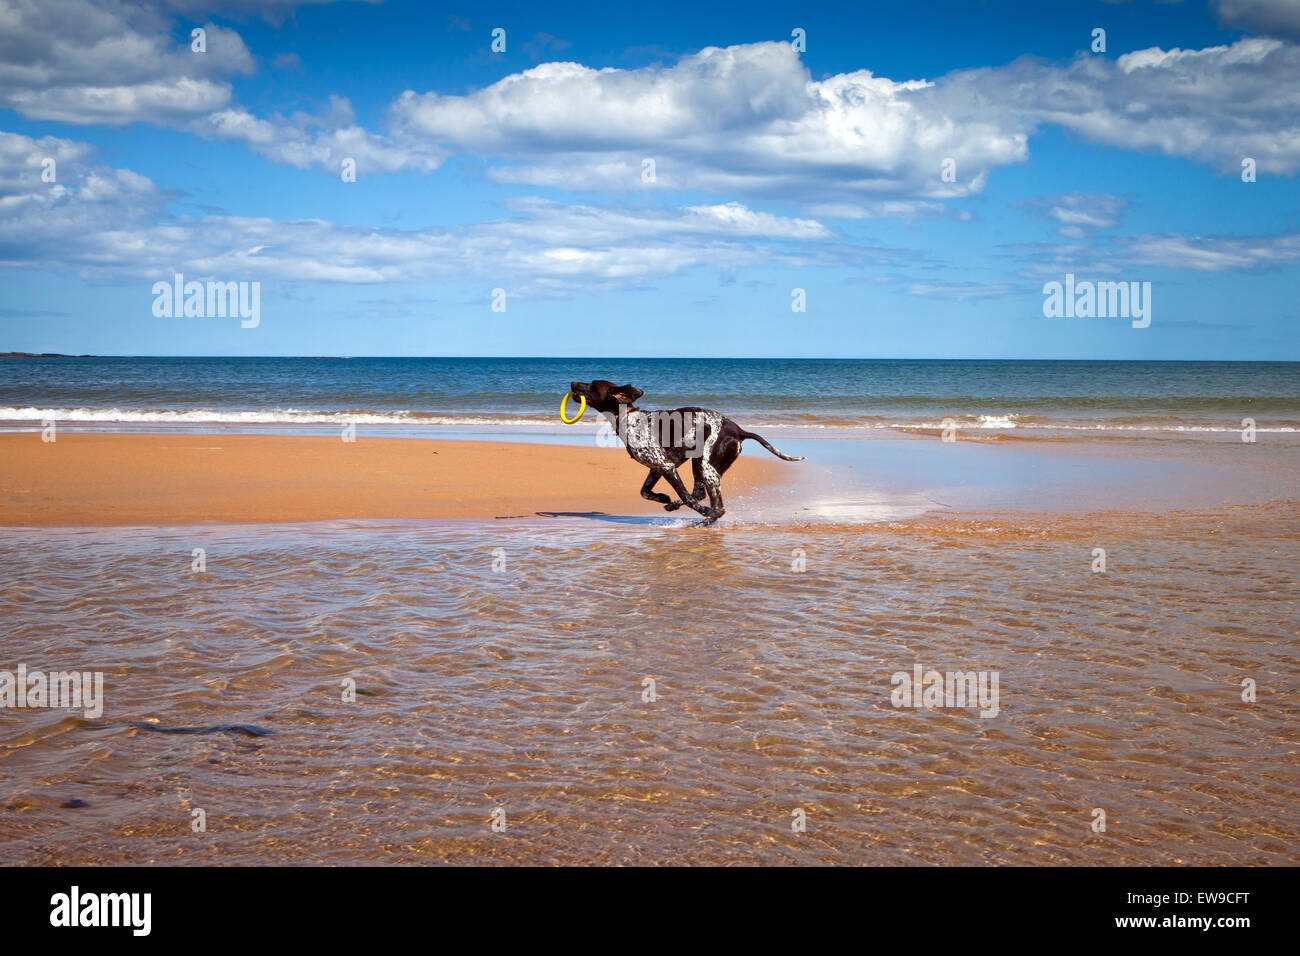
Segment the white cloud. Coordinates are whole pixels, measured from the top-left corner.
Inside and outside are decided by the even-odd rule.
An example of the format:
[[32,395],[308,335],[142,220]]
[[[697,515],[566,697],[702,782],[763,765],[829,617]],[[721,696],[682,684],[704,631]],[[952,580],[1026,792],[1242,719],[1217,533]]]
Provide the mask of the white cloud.
[[942,283],[915,283],[907,288],[908,294],[915,296],[946,299],[958,302],[963,302],[969,299],[977,299],[1001,297],[1023,290],[1006,284],[990,284],[946,282]]
[[1188,237],[1175,234],[1146,234],[1125,239],[1122,244],[1126,257],[1135,262],[1171,268],[1210,272],[1233,271],[1251,271],[1300,264],[1300,232],[1268,236],[1240,237]]
[[1083,239],[1097,231],[1118,227],[1128,203],[1126,199],[1108,194],[1097,194],[1078,192],[1073,192],[1054,196],[1044,197],[1021,204],[1039,209],[1042,215],[1061,224],[1058,234],[1073,239]]
[[[406,91],[391,107],[391,121],[404,135],[506,161],[492,171],[497,180],[571,188],[628,191],[645,188],[640,176],[645,157],[656,161],[656,187],[703,189],[745,194],[796,194],[806,199],[860,198],[904,192],[933,197],[965,195],[980,188],[991,169],[1026,158],[1026,138],[1016,117],[993,112],[985,120],[925,80],[897,82],[861,70],[815,82],[788,43],[771,42],[702,50],[675,63],[632,70],[594,69],[575,63],[550,63],[507,77],[482,90],[461,96]],[[940,166],[947,157],[957,161],[957,183],[943,183]]]
[[1155,267],[1194,272],[1255,272],[1300,265],[1300,231],[1267,235],[1245,236],[1189,236],[1173,233],[1149,233],[1132,236],[1117,236],[1070,243],[1033,243],[1006,247],[1023,264],[1019,274],[1030,279],[1060,278],[1067,272],[1089,277],[1132,274],[1136,267]]
[[884,218],[918,219],[927,218],[953,218],[969,220],[974,217],[966,210],[952,210],[942,203],[912,200],[883,200],[871,202],[836,202],[814,203],[808,206],[808,213],[822,218],[853,220]]
[[0,103],[34,119],[117,125],[138,121],[164,123],[217,110],[231,100],[231,87],[226,78],[254,71],[254,59],[237,32],[210,22],[201,24],[206,31],[207,53],[197,53],[171,36],[171,15],[153,4],[127,4],[117,0],[0,0]]
[[[130,4],[114,0],[0,0],[0,103],[30,118],[81,124],[123,125],[140,121],[186,129],[197,134],[238,141],[271,160],[302,168],[319,167],[336,174],[344,157],[357,161],[358,175],[412,168],[430,172],[442,163],[445,153],[422,143],[398,143],[358,127],[346,100],[332,96],[330,108],[321,118],[303,114],[262,119],[234,105],[230,77],[254,73],[257,64],[238,32],[209,22],[178,25],[172,8],[201,17],[209,4],[176,0]],[[263,4],[250,2],[234,6],[258,13],[274,24],[301,3],[292,0]],[[188,27],[203,24],[206,52],[191,50]],[[281,54],[276,63],[292,67],[297,57]]]
[[[255,61],[237,32],[209,23],[205,55],[178,41],[177,9],[196,19],[204,7],[200,0],[157,0],[134,5],[115,0],[0,0],[0,103],[33,118],[114,125],[147,120],[241,143],[273,161],[337,174],[342,158],[357,159],[358,173],[437,169],[453,152],[485,157],[488,177],[498,182],[615,193],[702,190],[727,198],[784,197],[821,210],[837,208],[847,217],[948,215],[942,201],[980,192],[992,173],[1028,158],[1030,136],[1045,123],[1064,127],[1093,142],[1184,157],[1232,173],[1250,156],[1263,174],[1294,175],[1300,168],[1300,46],[1262,36],[1199,50],[1149,48],[1110,58],[1082,54],[1064,65],[1024,57],[1004,66],[956,71],[933,79],[891,79],[863,70],[814,79],[787,42],[707,48],[668,64],[626,70],[547,62],[465,95],[406,91],[390,105],[385,131],[367,131],[338,97],[324,115],[258,116],[235,104],[230,80],[255,70]],[[1291,5],[1222,0],[1219,15],[1287,24]],[[257,6],[274,22],[297,4],[290,0]],[[643,160],[657,163],[654,182],[642,182]],[[940,172],[947,159],[955,164],[955,182],[945,182]],[[1088,226],[1062,223],[1076,236]]]
[[[57,263],[64,252],[96,233],[148,226],[167,196],[149,180],[133,172],[92,165],[89,161],[92,146],[55,137],[32,138],[0,131],[0,264],[30,268],[49,262]],[[44,182],[45,160],[53,160],[54,182]]]
[[28,117],[80,124],[100,123],[108,125],[120,125],[140,120],[158,123],[198,115],[223,106],[230,98],[229,86],[182,77],[173,81],[109,87],[84,86],[60,87],[38,91],[16,90],[7,95],[7,105]]
[[[568,205],[539,199],[513,200],[502,218],[478,224],[410,230],[342,226],[322,220],[278,221],[270,218],[229,216],[175,217],[165,211],[169,196],[143,175],[89,164],[90,147],[65,140],[0,134],[0,265],[30,269],[71,270],[99,279],[160,279],[180,270],[190,275],[295,281],[400,282],[434,278],[512,283],[518,291],[549,292],[637,282],[694,268],[734,269],[766,263],[809,264],[822,252],[805,253],[804,245],[831,237],[830,231],[816,221],[781,217],[736,204],[660,209],[606,208]],[[58,183],[41,182],[41,159],[56,158]]]
[[[180,270],[194,277],[359,283],[480,280],[528,294],[545,294],[637,283],[699,267],[726,271],[775,265],[813,267],[904,260],[905,253],[848,244],[817,220],[780,216],[736,203],[674,207],[569,205],[537,197],[509,200],[502,218],[475,224],[407,230],[343,226],[323,220],[280,221],[264,217],[172,215],[166,207],[172,196],[138,173],[94,164],[92,147],[65,139],[0,133],[0,267],[68,271],[99,279],[156,281]],[[1248,271],[1300,264],[1300,233],[1271,236],[1207,238],[1157,234],[1021,247],[1028,276],[1059,275],[1067,271],[1099,276],[1143,265],[1195,271]],[[960,301],[1011,294],[1016,289],[1003,283],[917,281],[905,287],[909,294]],[[1111,197],[1069,195],[1046,201],[1048,211],[1070,212]],[[57,181],[42,182],[43,160],[56,161]],[[1083,213],[1087,229],[1097,229],[1107,216]]]
[[[1098,143],[1189,158],[1225,172],[1239,170],[1242,157],[1253,157],[1262,172],[1292,175],[1300,168],[1300,48],[1267,38],[1246,38],[1229,45],[1193,50],[1150,48],[1112,59],[1084,54],[1061,66],[1026,57],[1001,67],[960,70],[935,79],[894,81],[862,70],[814,81],[788,43],[764,43],[701,50],[669,66],[597,70],[575,63],[547,63],[463,96],[405,91],[391,107],[391,123],[405,138],[484,156],[495,180],[577,190],[703,189],[731,195],[779,195],[830,208],[911,214],[925,205],[888,207],[888,201],[921,204],[980,191],[991,172],[1027,158],[1029,136],[1044,123],[1062,126]],[[946,158],[955,162],[956,182],[944,183],[939,173]],[[655,182],[642,183],[642,162],[655,159]]]
[[1225,173],[1239,173],[1243,157],[1254,157],[1261,171],[1291,175],[1300,169],[1300,48],[1271,39],[1245,38],[1230,45],[1191,50],[1153,48],[1120,56],[1117,60],[1081,55],[1064,68],[1049,67],[1022,59],[996,72],[994,97],[1014,102],[1039,121],[1064,126],[1093,141],[1122,148],[1190,158]]
[[828,238],[832,233],[816,220],[783,218],[769,213],[754,211],[737,202],[707,206],[692,206],[687,209],[694,221],[699,223],[701,231],[712,231],[757,237],[779,237],[797,239],[813,239]]
[[388,138],[370,133],[356,124],[349,101],[332,95],[329,110],[321,117],[301,113],[264,120],[242,109],[224,109],[192,122],[189,127],[198,134],[242,143],[255,152],[277,162],[303,169],[317,167],[338,175],[343,159],[355,160],[357,176],[414,168],[427,172],[438,168],[446,158],[446,151],[426,143],[398,143]]

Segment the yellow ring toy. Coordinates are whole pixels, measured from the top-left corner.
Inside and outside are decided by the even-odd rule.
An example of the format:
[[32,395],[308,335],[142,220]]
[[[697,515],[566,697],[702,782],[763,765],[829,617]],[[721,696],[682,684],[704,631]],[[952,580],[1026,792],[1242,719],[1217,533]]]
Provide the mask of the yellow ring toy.
[[580,407],[576,416],[572,418],[567,417],[566,412],[567,401],[572,397],[573,392],[567,392],[563,398],[561,403],[560,414],[561,420],[566,424],[573,424],[578,422],[582,417],[588,405],[584,396],[579,395]]

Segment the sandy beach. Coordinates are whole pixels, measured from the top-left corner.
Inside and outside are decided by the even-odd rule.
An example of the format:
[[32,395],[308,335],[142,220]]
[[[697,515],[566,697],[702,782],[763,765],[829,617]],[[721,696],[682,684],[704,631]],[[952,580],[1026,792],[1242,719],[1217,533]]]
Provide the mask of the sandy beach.
[[[620,449],[477,441],[436,441],[359,437],[354,443],[321,436],[92,434],[62,433],[50,444],[30,433],[0,435],[0,526],[108,526],[218,523],[281,523],[360,518],[406,518],[410,519],[532,517],[545,512],[610,512],[633,515],[664,514],[661,506],[638,497],[645,472]],[[748,454],[727,475],[727,491],[738,491],[775,479],[776,464]]]

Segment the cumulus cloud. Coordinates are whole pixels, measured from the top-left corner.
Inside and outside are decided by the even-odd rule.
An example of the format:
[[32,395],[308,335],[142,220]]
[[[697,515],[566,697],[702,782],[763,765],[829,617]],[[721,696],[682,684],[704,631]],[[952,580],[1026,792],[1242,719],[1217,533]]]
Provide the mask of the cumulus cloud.
[[[412,138],[424,138],[445,147],[506,160],[491,172],[500,181],[583,189],[632,190],[642,188],[643,160],[655,160],[655,183],[671,189],[701,189],[753,195],[796,194],[809,199],[880,196],[902,191],[929,197],[959,196],[980,188],[990,170],[1026,158],[1026,136],[1016,116],[992,114],[985,119],[925,79],[896,82],[864,70],[814,81],[789,43],[770,42],[701,50],[672,64],[631,70],[590,68],[577,63],[548,63],[507,77],[482,90],[462,96],[405,91],[391,107],[391,124]],[[945,159],[956,162],[956,182],[945,182],[940,172]]]
[[[184,41],[177,40],[175,10],[201,17],[210,4],[169,0],[133,4],[112,0],[0,0],[0,103],[30,118],[115,126],[144,121],[188,130],[197,134],[240,142],[271,160],[302,168],[317,167],[336,173],[344,157],[357,161],[358,175],[412,168],[429,171],[441,165],[446,153],[425,143],[399,143],[359,127],[346,99],[334,96],[324,114],[258,117],[234,104],[230,78],[254,73],[257,64],[237,31],[196,19],[192,25],[204,28],[206,52],[192,51],[187,28]],[[297,0],[256,4],[251,1],[233,8],[255,12],[275,23],[302,3]],[[281,54],[274,62],[283,69],[301,65],[295,54]]]
[[139,121],[166,123],[211,112],[231,101],[230,76],[252,73],[255,61],[237,32],[211,23],[193,25],[205,28],[207,53],[192,53],[188,41],[179,43],[170,35],[171,15],[157,6],[130,4],[114,0],[0,0],[0,103],[29,117],[72,123],[118,125]]
[[[1294,175],[1300,168],[1300,47],[1266,35],[1199,50],[1149,48],[1109,58],[1082,54],[1063,64],[1025,57],[1002,66],[959,70],[934,78],[887,78],[865,69],[814,79],[788,42],[770,42],[706,48],[670,63],[633,69],[594,68],[573,62],[546,62],[464,95],[406,90],[390,105],[383,130],[365,130],[340,97],[322,115],[258,116],[234,102],[231,80],[254,71],[255,61],[237,32],[209,23],[206,55],[177,40],[177,11],[197,19],[205,6],[198,0],[155,0],[137,5],[117,0],[0,0],[0,103],[28,117],[113,125],[146,120],[236,142],[273,161],[336,173],[343,158],[357,159],[358,173],[437,169],[450,154],[480,155],[493,181],[581,191],[698,190],[729,198],[780,197],[847,218],[949,216],[944,201],[978,193],[996,171],[1027,159],[1032,135],[1045,124],[1063,127],[1092,142],[1177,156],[1233,173],[1248,156],[1263,174]],[[1220,0],[1219,16],[1285,35],[1295,4]],[[292,0],[254,6],[275,20],[296,5]],[[564,44],[544,35],[537,50],[554,53]],[[1077,237],[1089,226],[1062,222]],[[644,177],[646,159],[654,160],[655,176]]]
[[1245,38],[1230,45],[1191,50],[1150,48],[1113,59],[1081,55],[1062,69],[1023,59],[991,73],[990,82],[998,100],[1015,104],[1042,123],[1052,123],[1075,131],[1090,140],[1128,149],[1158,152],[1207,164],[1224,173],[1239,172],[1243,157],[1255,158],[1260,170],[1290,176],[1300,169],[1300,48],[1274,39]]
[[[1027,159],[1029,136],[1044,124],[1065,127],[1086,139],[1122,148],[1166,153],[1234,172],[1249,155],[1261,171],[1293,175],[1300,167],[1300,48],[1271,38],[1245,38],[1232,44],[1196,50],[1150,48],[1111,58],[1082,55],[1062,65],[1025,57],[1004,66],[956,71],[935,79],[891,80],[865,70],[814,80],[787,42],[703,49],[672,64],[631,70],[590,68],[577,63],[549,63],[506,77],[489,87],[462,96],[406,90],[391,107],[390,122],[408,138],[484,157],[495,180],[576,190],[701,189],[738,195],[781,196],[842,210],[848,217],[928,210],[935,200],[977,193],[995,170]],[[652,184],[642,180],[645,159],[656,162]],[[940,176],[946,160],[952,161],[953,183]]]
[[[90,163],[91,146],[56,137],[32,138],[0,131],[0,264],[30,268],[49,262],[57,264],[68,251],[84,242],[88,236],[113,232],[123,234],[149,227],[168,196],[148,179],[131,171],[108,168]],[[52,181],[44,181],[47,169]]]

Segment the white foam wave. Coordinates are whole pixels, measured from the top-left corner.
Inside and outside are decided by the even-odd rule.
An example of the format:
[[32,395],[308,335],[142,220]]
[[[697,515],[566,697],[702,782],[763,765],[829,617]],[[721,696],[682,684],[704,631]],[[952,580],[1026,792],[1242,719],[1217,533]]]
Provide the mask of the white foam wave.
[[[38,424],[47,420],[68,424],[280,425],[371,425],[506,428],[531,428],[557,426],[559,420],[551,416],[521,417],[470,415],[461,416],[403,411],[386,412],[358,411],[331,412],[293,409],[234,410],[214,409],[182,410],[153,410],[110,408],[64,408],[0,407],[0,423]],[[1149,423],[1056,421],[1048,419],[1028,420],[1016,414],[952,417],[958,428],[998,430],[1106,432],[1241,433],[1239,424],[1209,425],[1174,421]],[[942,430],[946,421],[885,421],[829,422],[745,421],[746,427],[791,430]],[[1296,426],[1257,426],[1256,433],[1295,433]],[[602,421],[597,415],[575,427],[574,431],[594,430]]]
[[76,408],[72,409],[2,407],[0,411],[0,422],[38,422],[51,419],[61,423],[150,424],[233,424],[301,425],[320,424],[433,425],[486,426],[549,424],[549,420],[540,419],[415,414],[405,411],[387,413],[365,412],[326,412],[291,409],[263,410],[153,410]]

